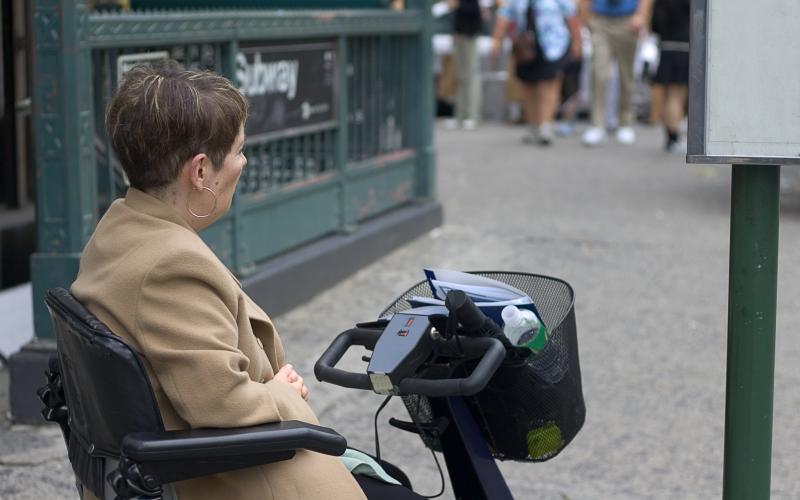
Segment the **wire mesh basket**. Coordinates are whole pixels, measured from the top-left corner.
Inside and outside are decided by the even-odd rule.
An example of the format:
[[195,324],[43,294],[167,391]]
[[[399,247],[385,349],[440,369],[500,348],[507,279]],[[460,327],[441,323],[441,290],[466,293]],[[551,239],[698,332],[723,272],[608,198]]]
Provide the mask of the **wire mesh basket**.
[[[549,334],[547,344],[539,353],[525,358],[509,356],[509,360],[500,367],[484,390],[474,396],[465,398],[494,457],[501,460],[508,460],[540,462],[553,458],[569,444],[583,425],[585,418],[585,407],[582,390],[574,309],[574,292],[569,284],[557,278],[533,274],[513,272],[478,271],[473,274],[504,282],[521,290],[532,299]],[[419,424],[424,444],[435,450],[441,449],[435,429],[437,416],[429,398],[425,396],[413,395],[402,397],[410,416]],[[382,313],[381,317],[412,308],[407,300],[413,296],[433,297],[428,281],[421,281],[403,294]]]

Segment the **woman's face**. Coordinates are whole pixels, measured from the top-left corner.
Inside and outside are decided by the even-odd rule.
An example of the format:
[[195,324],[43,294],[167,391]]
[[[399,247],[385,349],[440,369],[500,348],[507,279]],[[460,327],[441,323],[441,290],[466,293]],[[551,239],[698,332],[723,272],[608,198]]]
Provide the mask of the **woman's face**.
[[217,210],[215,211],[220,217],[230,209],[233,196],[240,176],[247,162],[247,160],[243,153],[244,141],[245,139],[243,126],[241,126],[239,133],[234,141],[232,148],[226,156],[221,167],[215,171],[213,170],[206,187],[211,188],[217,195]]

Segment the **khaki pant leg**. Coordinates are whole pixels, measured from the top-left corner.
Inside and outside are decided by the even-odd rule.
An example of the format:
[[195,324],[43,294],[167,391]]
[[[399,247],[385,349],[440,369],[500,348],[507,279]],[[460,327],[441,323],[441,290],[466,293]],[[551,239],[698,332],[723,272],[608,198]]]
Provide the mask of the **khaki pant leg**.
[[456,107],[456,117],[460,120],[478,120],[480,116],[481,94],[481,81],[479,70],[477,47],[477,38],[455,35],[455,60],[457,76]]
[[609,37],[612,55],[618,61],[619,84],[619,122],[620,126],[632,126],[634,122],[633,99],[635,85],[634,72],[634,62],[638,40],[638,35],[629,31],[630,16],[625,16],[618,18],[613,18],[609,24]]
[[593,126],[605,128],[606,99],[606,90],[610,74],[610,68],[612,56],[608,18],[600,16],[593,16],[590,20],[590,26],[592,46],[592,57],[591,61],[592,69],[591,120]]

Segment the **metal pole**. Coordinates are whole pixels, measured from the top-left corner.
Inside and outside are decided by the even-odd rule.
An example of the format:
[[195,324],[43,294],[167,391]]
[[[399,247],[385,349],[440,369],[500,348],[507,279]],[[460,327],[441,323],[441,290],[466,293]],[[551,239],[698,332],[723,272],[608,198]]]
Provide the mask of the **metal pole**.
[[335,163],[337,171],[339,188],[339,229],[344,233],[354,233],[358,227],[357,215],[352,208],[350,188],[351,181],[347,177],[351,136],[348,115],[350,111],[350,96],[354,90],[350,87],[355,84],[355,79],[348,76],[348,68],[352,67],[357,64],[364,64],[364,61],[351,60],[350,42],[345,34],[341,34],[337,39],[337,55],[336,53],[338,85],[336,97],[337,131],[335,149]]
[[780,167],[763,165],[733,165],[731,214],[727,370],[726,407],[723,494],[724,500],[750,500],[769,499],[770,493],[777,281]]
[[33,21],[35,40],[34,67],[34,105],[33,122],[36,151],[37,191],[36,207],[37,251],[31,256],[31,270],[35,335],[38,340],[55,341],[51,321],[43,300],[48,289],[58,286],[69,287],[77,274],[80,254],[94,229],[98,217],[97,196],[97,169],[96,165],[91,51],[85,41],[85,26],[89,8],[85,0],[37,0],[33,5]]
[[415,66],[409,69],[417,76],[412,85],[412,100],[415,104],[417,110],[414,114],[415,138],[415,146],[418,155],[417,184],[415,188],[415,197],[420,200],[436,199],[436,165],[435,148],[433,136],[434,130],[435,110],[433,66],[433,16],[431,10],[432,4],[431,0],[414,0],[407,2],[408,6],[418,9],[421,17],[422,25],[416,44]]

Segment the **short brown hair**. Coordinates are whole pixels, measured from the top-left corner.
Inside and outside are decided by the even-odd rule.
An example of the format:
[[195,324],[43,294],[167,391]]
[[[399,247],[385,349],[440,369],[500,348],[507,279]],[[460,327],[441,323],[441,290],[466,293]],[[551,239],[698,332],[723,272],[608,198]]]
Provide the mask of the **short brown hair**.
[[210,72],[185,70],[173,60],[154,64],[136,66],[129,71],[109,104],[106,115],[106,128],[113,149],[133,187],[143,190],[163,187],[176,179],[183,164],[197,153],[207,154],[215,168],[221,167],[235,140],[247,116],[247,101],[228,79]]

